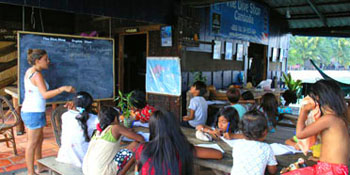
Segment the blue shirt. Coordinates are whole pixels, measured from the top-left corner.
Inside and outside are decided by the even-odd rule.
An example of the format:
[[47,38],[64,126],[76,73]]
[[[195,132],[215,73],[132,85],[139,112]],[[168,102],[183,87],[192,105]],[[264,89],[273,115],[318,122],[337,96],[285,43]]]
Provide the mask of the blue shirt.
[[246,107],[241,104],[235,104],[230,106],[234,107],[232,108],[235,108],[239,115],[239,119],[241,120],[242,119],[244,115],[247,111]]

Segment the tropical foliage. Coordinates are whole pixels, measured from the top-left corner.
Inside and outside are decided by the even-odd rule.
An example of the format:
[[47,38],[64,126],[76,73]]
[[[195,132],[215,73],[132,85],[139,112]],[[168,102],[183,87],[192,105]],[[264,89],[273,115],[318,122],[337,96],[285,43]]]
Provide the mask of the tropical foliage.
[[336,62],[346,67],[350,65],[350,38],[321,37],[309,37],[295,36],[291,36],[289,52],[288,57],[288,65],[292,66],[298,64],[303,66],[305,61],[310,59],[314,60],[317,64],[323,63],[321,64],[328,65],[332,63],[332,62]]
[[121,110],[124,117],[125,118],[129,118],[131,114],[131,108],[133,107],[131,101],[131,97],[133,92],[132,92],[125,94],[123,94],[119,89],[119,96],[114,100],[118,101],[117,107]]
[[283,80],[285,84],[291,92],[295,93],[297,97],[299,97],[301,92],[302,85],[302,81],[300,80],[293,80],[291,74],[289,73],[286,75],[283,71]]

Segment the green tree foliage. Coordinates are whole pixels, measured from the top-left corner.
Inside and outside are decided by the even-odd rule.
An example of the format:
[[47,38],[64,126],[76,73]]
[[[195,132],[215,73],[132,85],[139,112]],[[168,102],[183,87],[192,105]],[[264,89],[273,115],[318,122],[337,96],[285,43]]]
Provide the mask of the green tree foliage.
[[292,36],[290,42],[290,46],[289,50],[288,63],[290,65],[294,65],[298,64],[303,65],[306,60],[311,59],[318,63],[322,63],[327,65],[333,62],[338,62],[344,66],[350,66],[350,38],[345,38],[323,37],[312,37]]

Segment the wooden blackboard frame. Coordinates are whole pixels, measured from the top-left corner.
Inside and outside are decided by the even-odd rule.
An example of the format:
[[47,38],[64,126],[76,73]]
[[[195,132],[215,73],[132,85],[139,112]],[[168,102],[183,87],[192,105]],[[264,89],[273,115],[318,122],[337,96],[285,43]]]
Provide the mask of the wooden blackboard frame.
[[[20,91],[21,87],[20,78],[20,64],[21,60],[20,45],[20,34],[25,34],[42,35],[47,36],[62,37],[66,37],[84,39],[91,39],[108,40],[112,41],[113,45],[113,67],[113,98],[94,99],[94,101],[100,102],[98,101],[114,100],[116,95],[115,78],[115,41],[113,38],[99,37],[91,37],[75,35],[63,34],[48,33],[36,32],[21,31],[17,31],[17,50],[18,54],[17,71],[18,89],[18,93],[19,97],[18,98],[18,102],[22,105],[20,102],[21,102]],[[64,101],[59,101],[57,102],[49,102],[45,104],[61,104],[66,102]]]

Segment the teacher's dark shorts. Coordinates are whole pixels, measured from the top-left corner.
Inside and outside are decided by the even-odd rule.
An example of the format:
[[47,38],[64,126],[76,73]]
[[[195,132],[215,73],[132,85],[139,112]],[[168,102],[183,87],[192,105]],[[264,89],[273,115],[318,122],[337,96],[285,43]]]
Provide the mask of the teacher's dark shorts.
[[46,124],[46,117],[45,112],[21,112],[21,117],[26,127],[32,130],[44,127]]

